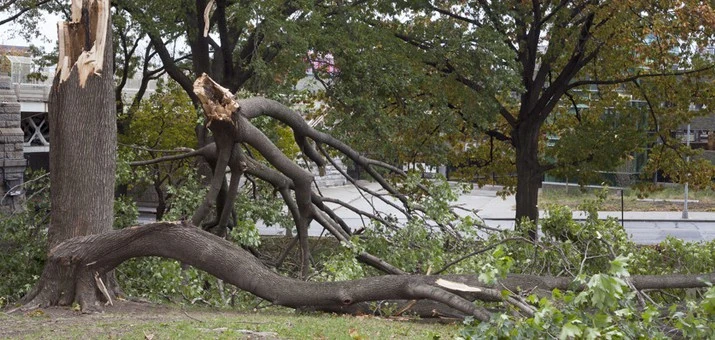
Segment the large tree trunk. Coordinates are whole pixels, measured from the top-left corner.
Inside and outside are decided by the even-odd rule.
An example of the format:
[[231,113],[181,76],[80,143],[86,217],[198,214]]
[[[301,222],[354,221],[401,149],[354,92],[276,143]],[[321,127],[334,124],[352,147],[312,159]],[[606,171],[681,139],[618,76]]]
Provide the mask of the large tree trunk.
[[[108,232],[112,228],[115,175],[116,136],[116,119],[113,86],[111,31],[110,27],[109,0],[73,0],[72,5],[72,22],[59,24],[59,61],[49,100],[49,123],[52,127],[50,142],[51,213],[49,231],[49,250],[68,239],[80,236]],[[83,297],[76,297],[76,292],[95,293],[94,280],[77,280],[75,273],[62,268],[45,269],[57,271],[52,282],[41,280],[36,287],[45,304],[68,304]]]
[[[516,200],[516,224],[518,229],[522,226],[521,222],[526,219],[536,223],[539,217],[538,202],[538,191],[541,186],[543,173],[538,160],[539,128],[538,124],[528,124],[528,121],[524,121],[517,127],[512,135],[514,140],[514,144],[516,151],[516,165],[517,177]],[[535,237],[535,230],[521,230],[525,233],[528,233],[532,238]]]

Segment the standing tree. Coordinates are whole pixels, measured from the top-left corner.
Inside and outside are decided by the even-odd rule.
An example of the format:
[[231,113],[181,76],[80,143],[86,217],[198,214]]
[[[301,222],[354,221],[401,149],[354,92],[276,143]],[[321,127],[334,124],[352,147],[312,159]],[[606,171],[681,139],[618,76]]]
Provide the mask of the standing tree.
[[[344,15],[355,19],[350,26],[334,23],[333,29],[351,37],[345,43],[333,39],[333,49],[340,71],[332,87],[333,107],[343,107],[344,115],[333,115],[331,122],[365,150],[381,151],[397,162],[449,163],[472,170],[469,175],[482,183],[494,181],[516,191],[516,218],[538,219],[538,192],[545,174],[550,171],[585,180],[591,171],[611,169],[638,150],[655,141],[645,133],[653,129],[666,149],[680,149],[679,143],[671,139],[671,131],[697,113],[690,112],[691,102],[712,107],[712,59],[701,58],[701,49],[713,44],[713,4],[703,1],[538,1],[474,2],[421,0],[400,2],[397,6],[386,6],[382,1],[367,2],[357,11]],[[368,130],[376,134],[377,144],[350,132]],[[649,104],[640,111],[628,106],[629,99]],[[700,167],[698,171],[712,174],[712,167]],[[554,145],[546,148],[548,137]],[[691,167],[681,173],[695,172]]]
[[[51,90],[48,119],[53,131],[50,138],[52,149],[50,154],[51,204],[51,219],[48,238],[50,249],[67,240],[79,236],[105,233],[111,229],[113,220],[114,184],[116,156],[116,120],[114,100],[114,83],[112,69],[112,38],[110,25],[110,5],[108,1],[96,0],[91,2],[72,1],[72,21],[59,24],[59,60],[56,74]],[[110,276],[97,276],[80,268],[47,268],[42,280],[37,284],[35,301],[41,304],[66,304],[76,300],[82,302],[95,300],[95,279],[99,282],[114,283]]]

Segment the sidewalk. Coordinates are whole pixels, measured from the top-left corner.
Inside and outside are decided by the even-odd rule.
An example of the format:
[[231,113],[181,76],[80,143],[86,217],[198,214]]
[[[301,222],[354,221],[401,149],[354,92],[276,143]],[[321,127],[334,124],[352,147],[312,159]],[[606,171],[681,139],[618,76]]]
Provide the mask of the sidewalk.
[[[696,212],[690,211],[688,215],[689,219],[683,219],[681,211],[598,211],[599,218],[604,219],[608,217],[613,217],[621,220],[622,216],[624,221],[661,221],[684,222],[700,222],[715,223],[715,212]],[[515,196],[511,195],[503,199],[494,195],[494,198],[482,206],[478,207],[479,211],[478,215],[484,219],[499,220],[513,220],[515,215]],[[473,204],[473,197],[482,196],[493,190],[483,188],[475,190],[468,194],[459,198],[459,203],[463,202],[467,205]],[[581,211],[573,211],[573,218],[576,220],[584,220],[586,216],[585,212]],[[544,217],[544,211],[540,211],[540,216]]]

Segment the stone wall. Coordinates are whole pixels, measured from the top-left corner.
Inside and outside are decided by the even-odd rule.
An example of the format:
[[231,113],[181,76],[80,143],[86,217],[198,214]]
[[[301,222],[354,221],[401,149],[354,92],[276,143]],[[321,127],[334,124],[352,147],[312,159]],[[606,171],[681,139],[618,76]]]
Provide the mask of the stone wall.
[[3,199],[0,203],[0,210],[6,211],[22,209],[22,205],[24,198],[24,190],[21,185],[23,181],[24,172],[26,167],[26,161],[23,154],[23,150],[24,134],[20,126],[21,118],[21,108],[16,96],[9,76],[0,75],[0,195]]

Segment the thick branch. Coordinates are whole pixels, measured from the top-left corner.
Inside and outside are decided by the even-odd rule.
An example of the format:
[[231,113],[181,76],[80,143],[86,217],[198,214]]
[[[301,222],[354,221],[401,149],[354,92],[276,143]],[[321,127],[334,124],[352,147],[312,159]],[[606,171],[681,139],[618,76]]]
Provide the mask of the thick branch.
[[177,66],[174,59],[171,55],[164,42],[159,36],[153,33],[147,33],[153,46],[156,50],[168,75],[182,87],[192,100],[195,105],[199,103],[198,97],[193,93],[193,83],[189,77]]
[[263,115],[269,116],[279,120],[285,123],[291,127],[296,135],[306,136],[320,143],[326,144],[336,149],[354,161],[361,166],[386,190],[392,195],[399,199],[405,206],[409,206],[407,198],[390,185],[378,172],[373,169],[370,165],[376,163],[362,156],[357,152],[339,140],[326,133],[318,131],[309,126],[301,116],[278,102],[264,98],[251,98],[240,101],[241,111],[241,115],[249,119],[255,117]]
[[[157,223],[148,225],[71,239],[51,249],[48,258],[48,266],[42,276],[53,275],[53,268],[70,267],[81,273],[104,274],[130,258],[148,256],[157,256],[175,259],[203,270],[223,280],[276,304],[291,307],[314,306],[346,306],[357,302],[393,299],[429,299],[440,302],[484,321],[489,319],[488,313],[465,299],[434,284],[435,279],[427,277],[398,275],[374,277],[354,281],[313,283],[283,277],[267,268],[248,252],[219,237],[188,225],[173,223]],[[34,305],[40,295],[28,304]]]
[[683,71],[670,72],[658,73],[640,74],[622,78],[617,79],[599,80],[582,80],[573,82],[568,85],[568,89],[576,88],[577,87],[587,85],[610,85],[619,84],[636,81],[637,80],[647,78],[660,77],[677,76],[693,74],[703,72],[715,68],[715,64],[703,68],[691,70]]
[[137,161],[128,163],[131,166],[142,166],[154,164],[167,161],[179,160],[191,157],[200,156],[206,158],[211,157],[216,158],[215,152],[215,144],[212,143],[197,150],[193,150],[183,153],[175,155],[166,156],[154,159],[143,161]]

